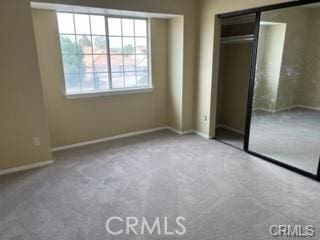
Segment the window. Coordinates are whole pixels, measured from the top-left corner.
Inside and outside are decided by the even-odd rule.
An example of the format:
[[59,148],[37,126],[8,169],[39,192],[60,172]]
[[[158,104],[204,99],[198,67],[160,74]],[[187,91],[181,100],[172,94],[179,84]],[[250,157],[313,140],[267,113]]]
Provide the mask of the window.
[[135,19],[127,17],[111,17],[99,15],[78,14],[70,13],[57,13],[58,21],[65,79],[66,91],[67,94],[97,92],[143,88],[150,88],[148,34],[147,28],[148,22],[146,19]]

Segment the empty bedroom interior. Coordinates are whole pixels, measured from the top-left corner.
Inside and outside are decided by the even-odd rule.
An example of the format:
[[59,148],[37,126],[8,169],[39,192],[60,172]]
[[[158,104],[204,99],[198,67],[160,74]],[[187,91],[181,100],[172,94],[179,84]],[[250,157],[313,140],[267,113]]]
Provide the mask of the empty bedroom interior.
[[[168,218],[169,228],[174,227],[176,218],[183,216],[186,232],[181,236],[169,236],[173,239],[270,239],[270,226],[277,224],[308,226],[319,226],[320,172],[320,90],[319,51],[320,3],[285,5],[267,9],[260,7],[289,2],[285,0],[241,0],[237,1],[209,0],[13,0],[2,0],[0,4],[1,45],[0,132],[0,240],[23,239],[164,239],[168,236],[153,236],[136,234],[114,236],[106,230],[106,221],[113,216],[124,219],[129,215],[150,220]],[[120,229],[116,223],[112,228]]]

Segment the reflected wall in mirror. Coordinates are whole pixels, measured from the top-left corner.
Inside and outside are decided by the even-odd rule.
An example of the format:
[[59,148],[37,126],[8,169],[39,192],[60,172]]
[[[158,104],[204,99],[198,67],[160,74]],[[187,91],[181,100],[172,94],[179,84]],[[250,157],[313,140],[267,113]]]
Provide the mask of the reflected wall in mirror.
[[261,13],[260,29],[258,45],[257,60],[250,131],[249,150],[313,174],[317,173],[320,151],[320,30],[320,5],[304,5],[302,6],[274,10]]

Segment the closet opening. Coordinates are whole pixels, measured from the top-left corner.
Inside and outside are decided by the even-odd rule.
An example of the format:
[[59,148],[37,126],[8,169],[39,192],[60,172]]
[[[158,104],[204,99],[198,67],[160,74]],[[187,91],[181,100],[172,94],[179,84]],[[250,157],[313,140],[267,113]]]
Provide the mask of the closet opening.
[[244,146],[246,119],[248,92],[252,57],[254,37],[256,21],[256,14],[249,14],[241,16],[225,18],[221,19],[220,48],[218,87],[215,138],[220,141],[240,149],[243,149]]

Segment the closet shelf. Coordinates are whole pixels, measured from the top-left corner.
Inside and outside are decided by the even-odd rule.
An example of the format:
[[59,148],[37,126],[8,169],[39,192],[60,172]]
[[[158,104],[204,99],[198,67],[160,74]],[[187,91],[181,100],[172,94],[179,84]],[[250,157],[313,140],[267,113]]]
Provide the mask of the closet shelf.
[[254,40],[254,34],[249,34],[251,35],[240,35],[236,36],[222,37],[221,40],[221,44],[238,43],[242,43],[249,42]]

